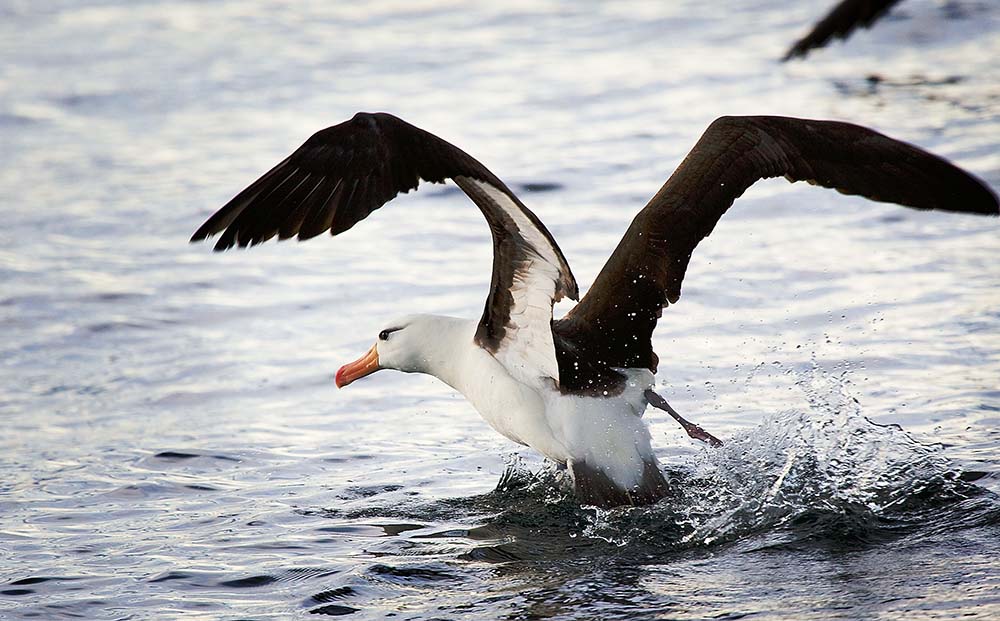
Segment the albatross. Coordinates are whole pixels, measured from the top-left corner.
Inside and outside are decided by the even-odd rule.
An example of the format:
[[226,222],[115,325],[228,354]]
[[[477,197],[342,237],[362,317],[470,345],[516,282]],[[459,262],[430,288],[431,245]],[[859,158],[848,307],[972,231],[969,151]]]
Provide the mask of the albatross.
[[[566,258],[545,226],[498,177],[465,151],[388,113],[357,113],[352,119],[322,130],[217,211],[192,236],[194,242],[221,233],[214,250],[255,245],[275,237],[305,240],[325,233],[340,235],[402,192],[416,189],[421,180],[438,184],[450,179],[479,207],[489,226],[493,243],[492,279],[484,310],[478,319],[409,314],[385,323],[367,353],[337,371],[336,385],[342,388],[383,368],[433,375],[462,394],[497,432],[565,467],[580,502],[605,507],[654,503],[668,492],[642,415],[649,404],[672,413],[692,436],[717,445],[716,438],[681,418],[653,388],[658,359],[650,339],[664,308],[679,301],[684,274],[694,250],[741,194],[759,179],[780,176],[911,208],[998,215],[998,199],[985,184],[938,156],[850,123],[769,116],[721,117],[713,122],[670,178],[637,215],[583,299]],[[563,318],[553,319],[553,304],[564,297],[579,301]]]

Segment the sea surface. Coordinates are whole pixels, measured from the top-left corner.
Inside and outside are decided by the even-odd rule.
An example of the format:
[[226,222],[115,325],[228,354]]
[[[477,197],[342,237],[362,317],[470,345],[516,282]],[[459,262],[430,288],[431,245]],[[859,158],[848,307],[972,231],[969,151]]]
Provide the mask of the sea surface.
[[1000,3],[984,0],[906,0],[878,25],[795,63],[776,61],[834,1],[621,2],[275,1],[4,0],[0,16],[0,619],[436,619],[999,619],[1000,592],[1000,220],[918,212],[777,179],[757,184],[739,200],[693,257],[680,303],[666,310],[656,335],[658,389],[678,410],[726,442],[720,450],[699,445],[659,410],[645,415],[673,494],[654,507],[604,511],[575,504],[559,471],[493,432],[461,397],[433,378],[385,371],[338,392],[332,381],[338,366],[363,354],[388,320],[413,311],[478,317],[489,285],[491,246],[482,216],[454,186],[426,186],[395,201],[341,237],[277,243],[220,254],[187,238],[212,212],[316,131],[362,111],[389,111],[466,149],[508,183],[553,231],[585,289],[635,215],[717,115],[778,114],[853,121],[931,149],[1000,188]]

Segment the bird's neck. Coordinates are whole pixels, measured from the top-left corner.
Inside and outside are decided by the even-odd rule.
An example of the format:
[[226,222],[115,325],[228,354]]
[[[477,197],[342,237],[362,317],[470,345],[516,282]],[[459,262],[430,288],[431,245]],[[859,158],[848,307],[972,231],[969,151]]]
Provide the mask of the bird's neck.
[[432,375],[461,392],[468,381],[468,366],[470,355],[478,346],[473,342],[478,322],[471,320],[442,316],[437,316],[423,342],[420,353],[415,362],[413,371]]

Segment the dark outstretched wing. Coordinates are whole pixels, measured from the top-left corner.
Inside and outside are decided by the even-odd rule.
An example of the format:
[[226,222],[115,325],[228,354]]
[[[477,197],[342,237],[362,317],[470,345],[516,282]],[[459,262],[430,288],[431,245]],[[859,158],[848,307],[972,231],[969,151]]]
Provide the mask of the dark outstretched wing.
[[833,38],[846,38],[858,27],[868,28],[900,0],[841,0],[823,19],[819,21],[807,35],[795,43],[786,53],[782,60],[786,61],[798,57],[805,57],[812,49],[825,46]]
[[921,149],[853,124],[779,117],[723,117],[713,122],[672,176],[633,221],[619,245],[579,304],[553,326],[558,346],[564,341],[569,351],[559,350],[567,367],[563,379],[564,390],[571,388],[574,380],[568,364],[574,359],[596,359],[617,367],[645,367],[655,370],[656,358],[652,351],[650,337],[663,307],[678,300],[685,271],[695,246],[711,232],[721,217],[739,196],[759,179],[784,176],[790,181],[803,181],[876,200],[915,208],[997,215],[997,197],[983,183],[948,162]]
[[416,188],[421,180],[442,184],[449,177],[477,204],[489,223],[494,243],[493,278],[476,340],[505,364],[520,367],[524,377],[548,376],[558,380],[550,327],[552,303],[566,296],[577,299],[577,284],[560,249],[539,219],[490,171],[461,149],[390,114],[357,113],[351,120],[317,132],[292,154],[228,202],[196,231],[191,241],[198,241],[221,232],[215,250],[258,244],[273,237],[308,239],[329,230],[333,236],[346,231],[397,195]]

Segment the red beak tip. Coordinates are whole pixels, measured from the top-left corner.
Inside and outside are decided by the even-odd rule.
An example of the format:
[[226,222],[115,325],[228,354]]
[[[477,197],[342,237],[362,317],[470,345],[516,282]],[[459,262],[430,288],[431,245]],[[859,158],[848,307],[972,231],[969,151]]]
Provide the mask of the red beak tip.
[[343,376],[344,372],[344,367],[341,367],[337,372],[335,376],[335,383],[338,388],[342,387]]

